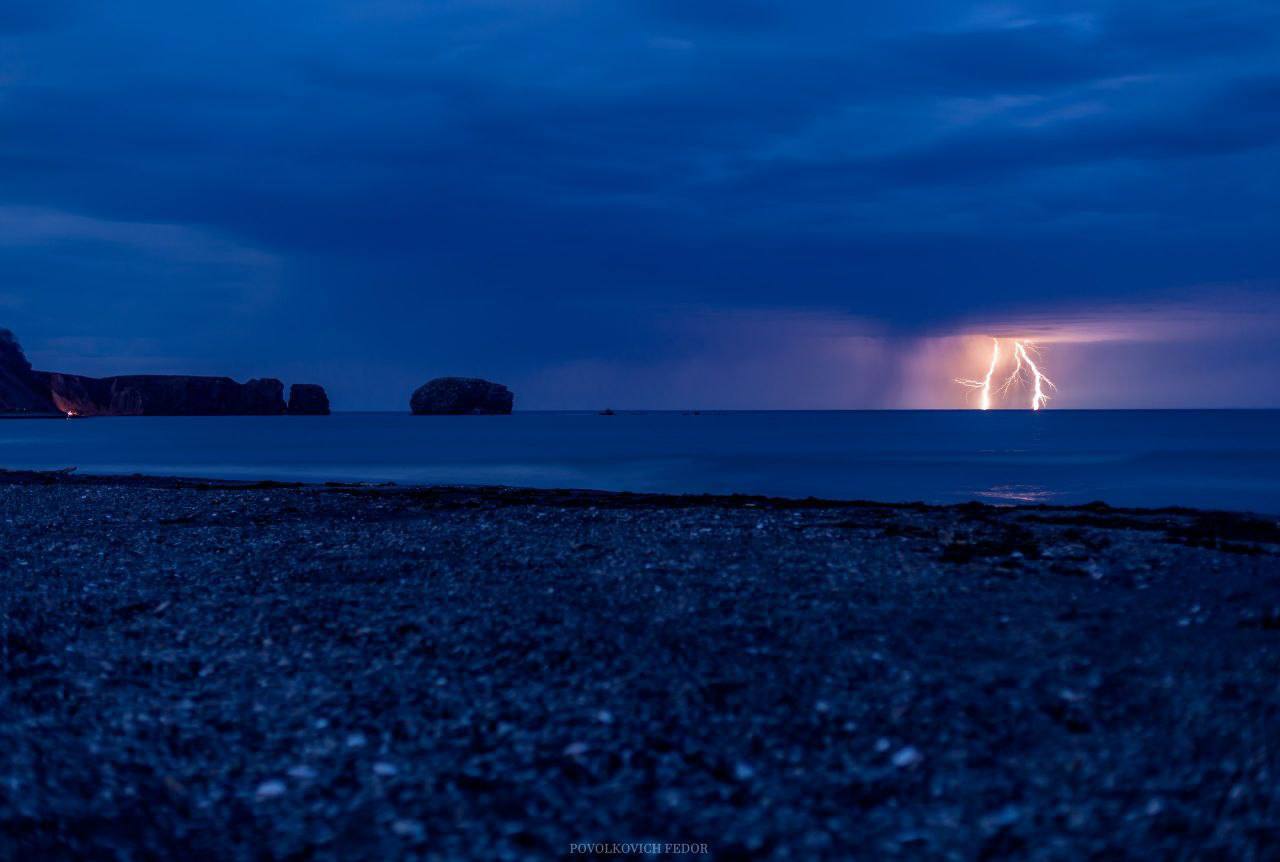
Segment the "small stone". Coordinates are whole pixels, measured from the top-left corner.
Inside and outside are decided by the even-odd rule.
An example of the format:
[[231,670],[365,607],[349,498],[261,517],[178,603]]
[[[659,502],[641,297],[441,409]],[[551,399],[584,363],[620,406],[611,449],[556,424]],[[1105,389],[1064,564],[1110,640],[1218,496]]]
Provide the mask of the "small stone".
[[1005,827],[1013,825],[1021,819],[1022,813],[1018,806],[1010,804],[984,816],[981,820],[982,827],[988,831],[997,831]]
[[259,799],[270,799],[279,797],[285,794],[287,788],[283,781],[277,780],[269,780],[260,784],[256,790],[256,794]]
[[908,768],[914,766],[923,760],[923,755],[914,746],[906,746],[895,753],[892,758],[892,764],[898,768]]
[[575,742],[566,746],[563,751],[563,755],[570,757],[579,757],[587,753],[589,749],[588,745],[582,742]]
[[367,741],[365,736],[361,733],[352,733],[347,736],[346,741],[346,746],[349,748],[361,748],[365,746]]
[[658,797],[660,804],[664,807],[669,809],[678,810],[684,807],[685,803],[685,799],[679,791],[671,789],[667,789],[659,792]]
[[313,768],[305,765],[300,765],[288,769],[288,775],[292,778],[303,780],[310,780],[315,778],[317,774]]
[[373,771],[377,776],[388,777],[398,774],[398,769],[392,764],[384,762],[378,762],[373,765]]
[[419,821],[408,819],[398,819],[392,822],[391,827],[393,833],[399,836],[413,840],[420,841],[425,837],[425,831],[423,826]]
[[876,741],[874,748],[877,753],[883,753],[888,751],[891,746],[890,741],[886,738],[881,738]]
[[755,774],[755,770],[747,763],[739,761],[735,766],[733,771],[734,777],[737,781],[749,781]]
[[608,725],[614,723],[614,715],[608,710],[599,710],[596,714],[595,718],[600,723]]

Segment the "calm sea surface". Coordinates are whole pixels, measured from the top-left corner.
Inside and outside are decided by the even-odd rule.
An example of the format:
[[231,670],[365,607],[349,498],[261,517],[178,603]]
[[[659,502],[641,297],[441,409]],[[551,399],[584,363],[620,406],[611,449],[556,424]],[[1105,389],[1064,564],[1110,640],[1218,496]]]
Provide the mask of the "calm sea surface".
[[526,412],[507,417],[420,417],[389,413],[347,413],[327,417],[123,418],[0,421],[0,467],[44,469],[74,466],[87,473],[139,473],[217,477],[511,485],[654,491],[705,492],[891,500],[1079,503],[1098,499],[1117,505],[1185,505],[1280,513],[1280,411],[990,411],[618,413]]

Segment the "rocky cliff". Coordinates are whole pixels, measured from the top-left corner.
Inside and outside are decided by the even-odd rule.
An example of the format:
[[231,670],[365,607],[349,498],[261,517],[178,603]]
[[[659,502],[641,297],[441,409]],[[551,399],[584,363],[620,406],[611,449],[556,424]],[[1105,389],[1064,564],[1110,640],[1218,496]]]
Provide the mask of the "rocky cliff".
[[506,386],[481,379],[450,377],[432,379],[413,393],[410,404],[412,412],[416,415],[508,414],[512,412],[514,396]]
[[12,415],[54,415],[58,411],[48,393],[37,378],[12,332],[6,329],[0,329],[0,413]]
[[[239,383],[227,377],[171,375],[134,375],[97,378],[54,372],[34,371],[11,332],[0,329],[0,413],[11,415],[136,416],[179,415],[281,415],[288,410],[281,381],[268,378]],[[297,401],[297,412],[328,413],[328,400],[322,387],[306,384],[294,387],[290,401]]]
[[111,415],[277,415],[286,413],[282,382],[274,379],[257,379],[241,384],[229,378],[174,375],[136,375],[99,378],[36,371],[36,378],[42,381],[61,413],[80,416]]

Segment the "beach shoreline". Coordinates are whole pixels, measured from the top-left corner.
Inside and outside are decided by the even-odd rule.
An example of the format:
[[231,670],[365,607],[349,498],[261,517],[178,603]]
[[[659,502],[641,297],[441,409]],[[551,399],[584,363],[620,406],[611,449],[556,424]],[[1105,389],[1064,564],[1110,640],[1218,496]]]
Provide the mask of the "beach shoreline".
[[937,503],[918,500],[886,500],[736,493],[613,490],[587,487],[538,487],[504,484],[440,483],[410,483],[397,481],[252,478],[154,474],[131,472],[84,472],[75,467],[52,469],[0,469],[0,485],[36,487],[59,485],[166,490],[225,491],[288,491],[351,494],[358,496],[439,500],[465,500],[497,506],[527,505],[678,508],[709,507],[717,508],[814,509],[873,508],[933,512],[992,510],[996,512],[1088,512],[1124,516],[1206,516],[1228,521],[1280,523],[1280,519],[1268,513],[1241,509],[1175,505],[1149,506],[1113,505],[1103,500],[1080,503],[1024,502],[989,502],[979,499],[950,503]]
[[906,502],[1081,505],[1101,499],[1116,507],[1182,506],[1280,514],[1280,411],[1172,413],[1160,420],[1130,410],[1106,413],[977,411],[939,414],[906,411],[837,413],[772,412],[686,417],[676,414],[616,416],[528,413],[502,417],[429,418],[402,414],[337,414],[326,417],[116,417],[100,421],[0,424],[0,464],[11,469],[44,470],[75,466],[83,473],[282,481],[575,488],[685,495],[742,493],[777,497]]
[[1280,524],[1268,517],[1187,509],[909,504],[505,488],[278,483],[0,471],[0,533],[5,551],[0,606],[0,666],[5,682],[0,723],[0,857],[80,858],[121,852],[143,859],[184,853],[222,858],[561,858],[581,843],[705,843],[716,858],[1169,856],[1193,847],[1232,858],[1260,858],[1276,841],[1280,651]]

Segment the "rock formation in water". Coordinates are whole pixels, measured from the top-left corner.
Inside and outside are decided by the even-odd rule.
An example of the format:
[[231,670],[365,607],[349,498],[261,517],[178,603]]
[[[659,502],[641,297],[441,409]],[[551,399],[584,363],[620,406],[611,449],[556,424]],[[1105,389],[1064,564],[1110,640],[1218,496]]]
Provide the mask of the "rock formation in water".
[[286,412],[282,383],[275,379],[255,379],[242,384],[229,378],[176,375],[140,375],[94,378],[56,373],[36,372],[58,409],[64,414],[81,416],[232,415],[280,415]]
[[431,380],[413,393],[410,404],[413,415],[508,414],[512,412],[514,396],[506,386],[481,379],[469,378],[447,377]]
[[[0,413],[11,415],[62,415],[85,416],[124,415],[279,415],[287,412],[283,384],[277,379],[255,379],[241,384],[229,378],[179,375],[134,375],[97,378],[53,372],[33,371],[14,336],[7,330],[0,330]],[[297,400],[298,409],[291,412],[328,413],[328,399],[321,387],[308,384],[293,387],[290,401]]]
[[330,405],[326,392],[322,386],[314,384],[293,384],[290,389],[290,393],[287,410],[290,415],[330,415]]
[[41,384],[12,332],[6,329],[0,329],[0,413],[15,415],[54,415],[58,412],[47,390]]

